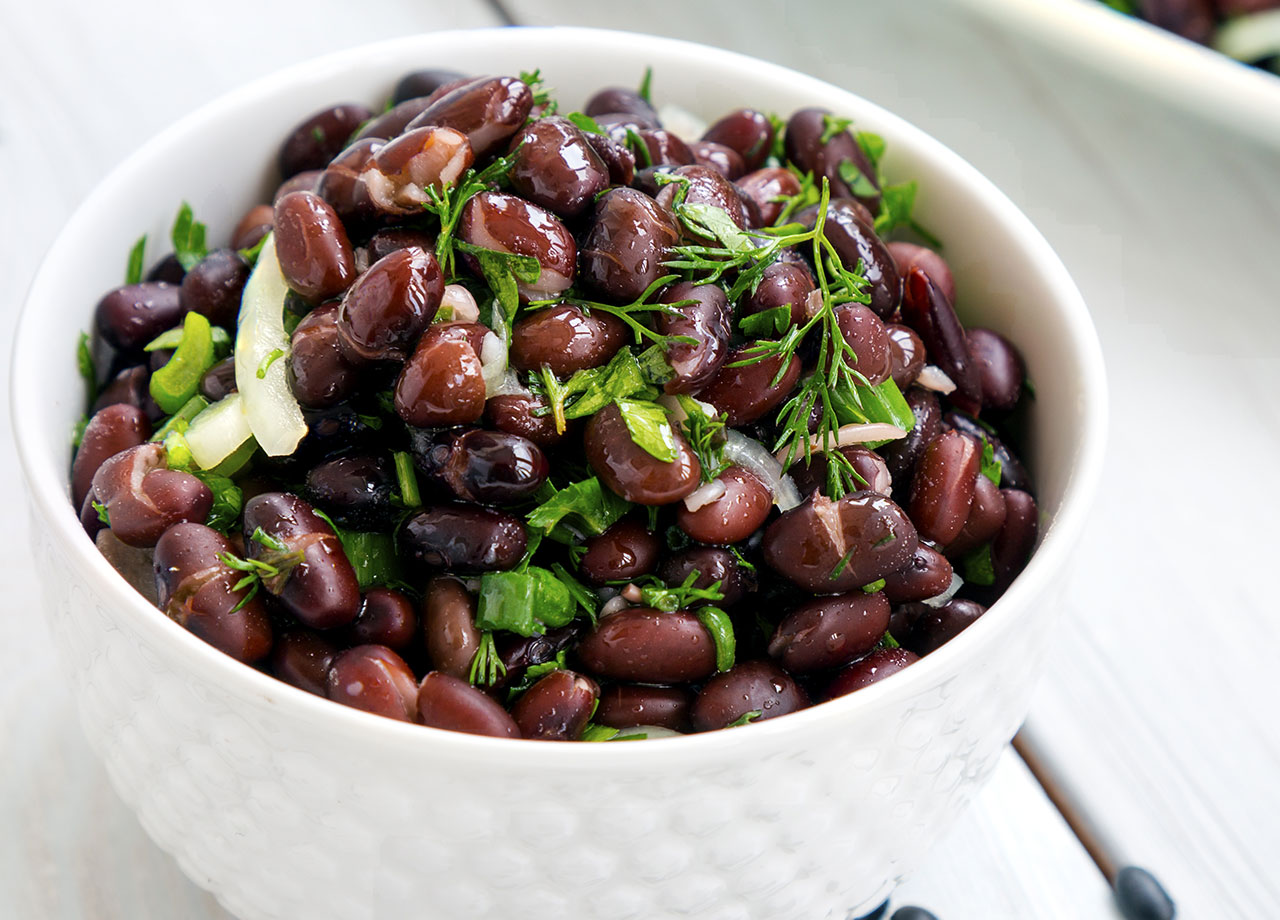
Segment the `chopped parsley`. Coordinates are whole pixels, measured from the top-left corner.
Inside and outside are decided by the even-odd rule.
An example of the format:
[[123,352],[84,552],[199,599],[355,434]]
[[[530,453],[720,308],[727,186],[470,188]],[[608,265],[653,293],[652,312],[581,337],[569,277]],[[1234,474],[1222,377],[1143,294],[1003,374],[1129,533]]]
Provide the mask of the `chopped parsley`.
[[190,205],[184,201],[180,207],[171,230],[171,239],[174,250],[174,255],[185,271],[189,271],[207,255],[208,251],[206,241],[206,226],[195,219]]
[[125,276],[125,285],[132,285],[140,283],[143,277],[143,267],[147,237],[144,233],[136,242],[129,252]]

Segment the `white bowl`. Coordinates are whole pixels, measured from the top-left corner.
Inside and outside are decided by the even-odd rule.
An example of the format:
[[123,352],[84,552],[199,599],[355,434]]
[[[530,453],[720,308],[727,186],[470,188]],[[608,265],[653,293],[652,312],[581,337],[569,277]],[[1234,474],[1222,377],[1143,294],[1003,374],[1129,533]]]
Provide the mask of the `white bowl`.
[[[194,113],[146,145],[97,187],[53,245],[32,287],[15,343],[12,388],[14,426],[34,517],[35,557],[47,594],[47,610],[90,742],[147,831],[199,883],[245,920],[369,920],[382,917],[665,918],[840,918],[872,907],[916,864],[971,798],[1024,715],[1058,604],[1055,590],[1098,480],[1107,416],[1099,345],[1079,293],[1045,240],[1003,195],[961,159],[911,126],[848,92],[792,71],[720,50],[640,35],[558,28],[443,33],[411,37],[328,56],[246,87]],[[1029,450],[1044,518],[1042,545],[1009,592],[963,635],[899,675],[845,698],[749,728],[650,742],[562,745],[496,740],[398,723],[329,703],[237,663],[171,622],[132,591],[86,539],[68,499],[69,433],[82,410],[83,386],[72,370],[75,338],[102,292],[120,281],[125,251],[141,231],[163,240],[168,219],[183,198],[222,240],[245,208],[269,194],[275,151],[284,131],[311,111],[338,100],[382,100],[401,73],[425,65],[504,74],[539,67],[569,108],[603,84],[634,84],[647,65],[654,66],[656,94],[709,118],[743,104],[784,113],[805,105],[824,105],[889,139],[888,172],[921,181],[920,218],[946,241],[965,320],[1002,330],[1021,346],[1038,389]]]

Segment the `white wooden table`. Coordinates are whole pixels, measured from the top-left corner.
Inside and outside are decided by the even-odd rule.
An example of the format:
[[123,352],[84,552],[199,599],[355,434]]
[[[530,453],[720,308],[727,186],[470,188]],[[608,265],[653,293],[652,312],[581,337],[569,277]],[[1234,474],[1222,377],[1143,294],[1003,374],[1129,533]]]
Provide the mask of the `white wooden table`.
[[[572,22],[676,34],[779,61],[844,85],[908,117],[967,157],[1015,198],[1058,248],[1092,306],[1108,360],[1114,402],[1109,470],[1071,582],[1068,614],[1029,720],[1053,763],[1122,858],[1152,868],[1177,900],[1181,918],[1280,917],[1280,668],[1280,614],[1276,586],[1280,409],[1273,393],[1280,366],[1279,152],[1243,133],[1233,134],[1100,76],[967,10],[934,0],[792,4],[650,0],[643,5],[399,0],[276,2],[229,0],[213,5],[0,0],[0,273],[9,292],[0,314],[5,343],[36,262],[67,215],[95,182],[136,145],[184,112],[237,84],[314,54],[407,32],[466,26]],[[226,920],[227,915],[154,847],[111,791],[79,733],[28,578],[27,524],[8,504],[0,530],[0,764],[0,917],[21,920]],[[1010,753],[969,813],[894,900],[928,906],[945,919],[1116,917],[1105,882],[1019,759]],[[16,459],[0,450],[0,478],[19,482]]]

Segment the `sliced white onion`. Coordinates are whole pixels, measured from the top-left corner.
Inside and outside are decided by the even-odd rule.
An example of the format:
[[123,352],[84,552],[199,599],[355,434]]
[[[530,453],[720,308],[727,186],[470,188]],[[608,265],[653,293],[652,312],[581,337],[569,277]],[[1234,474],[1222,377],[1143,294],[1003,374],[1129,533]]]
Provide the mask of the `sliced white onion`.
[[201,411],[191,422],[185,433],[186,440],[194,459],[201,469],[212,469],[232,454],[253,436],[240,392],[234,392]]
[[1249,62],[1276,55],[1280,50],[1280,10],[1265,10],[1228,19],[1217,28],[1211,44],[1220,52],[1242,61]]
[[467,322],[473,323],[478,321],[479,315],[478,305],[473,295],[465,286],[458,284],[447,284],[444,289],[440,309],[446,311],[445,316],[448,321]]
[[604,603],[600,609],[599,616],[602,617],[615,613],[630,606],[629,601],[620,595],[617,595]]
[[[811,436],[810,451],[814,453],[822,452],[824,449],[845,447],[863,443],[894,440],[905,437],[907,432],[899,427],[886,423],[853,423],[836,429],[834,443],[828,439],[825,445],[822,435]],[[784,447],[779,450],[779,457],[785,456],[788,447]]]
[[947,395],[956,390],[956,385],[944,371],[933,365],[926,365],[915,380],[915,384],[924,388]]
[[[235,347],[235,367],[237,388],[243,400],[243,410],[253,435],[268,456],[291,455],[307,432],[307,426],[299,405],[292,392],[287,373],[291,339],[284,329],[283,314],[288,287],[278,263],[273,234],[268,234],[243,293]],[[267,365],[262,377],[257,376],[259,371],[277,349],[281,354]]]
[[664,129],[683,139],[696,139],[702,137],[708,127],[707,122],[691,112],[679,106],[671,104],[665,104],[658,111],[658,117]]
[[532,398],[533,394],[527,387],[520,383],[517,373],[512,368],[507,368],[500,383],[496,388],[493,394],[486,394],[496,396],[517,395]]
[[700,486],[682,500],[688,511],[695,512],[704,506],[721,498],[728,491],[725,483],[718,478]]
[[801,504],[801,496],[793,480],[783,472],[780,461],[773,457],[763,445],[735,430],[728,430],[725,452],[725,457],[732,462],[740,465],[761,479],[773,494],[775,504],[784,512]]
[[957,574],[953,572],[951,582],[946,590],[931,598],[925,599],[920,602],[936,608],[942,606],[952,599],[964,583],[963,579]]
[[504,380],[507,369],[508,349],[505,324],[499,323],[498,331],[488,331],[483,338],[480,356],[482,374],[486,388],[486,398],[496,395]]
[[822,310],[824,303],[821,290],[814,290],[807,295],[804,305],[806,318],[811,319],[815,316]]

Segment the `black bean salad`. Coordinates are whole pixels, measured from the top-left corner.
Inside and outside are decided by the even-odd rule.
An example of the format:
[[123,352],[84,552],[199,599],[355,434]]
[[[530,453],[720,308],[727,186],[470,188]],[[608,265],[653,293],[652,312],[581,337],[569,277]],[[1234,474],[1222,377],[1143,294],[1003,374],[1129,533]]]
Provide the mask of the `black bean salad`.
[[1244,63],[1251,64],[1274,73],[1280,73],[1280,0],[1101,0],[1108,6],[1119,11],[1145,20],[1189,40],[1209,46]]
[[70,495],[97,547],[168,616],[223,652],[309,692],[389,718],[499,737],[596,741],[712,730],[773,718],[874,683],[939,647],[979,617],[1026,563],[1037,534],[1037,502],[1008,436],[1028,387],[1018,350],[995,331],[961,327],[952,275],[934,240],[912,217],[916,183],[888,184],[880,170],[884,141],[817,107],[778,117],[742,107],[702,130],[685,111],[653,108],[648,87],[598,91],[580,112],[563,113],[538,73],[488,78],[425,70],[404,76],[383,112],[348,103],[318,111],[284,135],[274,202],[250,208],[224,248],[208,249],[205,229],[184,203],[172,229],[173,250],[144,276],[145,236],[129,255],[126,283],[104,295],[79,351],[91,409],[77,434]]

